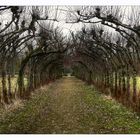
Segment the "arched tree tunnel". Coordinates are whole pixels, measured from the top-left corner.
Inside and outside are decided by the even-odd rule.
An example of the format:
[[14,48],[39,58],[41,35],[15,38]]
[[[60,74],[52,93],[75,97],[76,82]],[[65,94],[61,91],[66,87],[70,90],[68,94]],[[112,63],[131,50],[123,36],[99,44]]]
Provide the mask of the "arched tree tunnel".
[[[140,55],[139,48],[139,25],[132,21],[128,26],[126,19],[121,19],[123,15],[118,7],[92,7],[87,10],[77,10],[77,13],[79,16],[78,20],[74,22],[81,22],[92,25],[90,27],[82,26],[84,27],[73,36],[73,42],[76,46],[74,52],[73,59],[76,59],[74,66],[73,64],[74,75],[83,80],[95,85],[98,89],[107,94],[109,94],[117,100],[127,106],[130,106],[134,108],[138,111],[139,105],[139,92],[138,88],[139,84],[138,85],[139,65],[139,53]],[[105,8],[112,8],[106,11]],[[110,27],[112,32],[110,34]],[[136,10],[134,13],[136,14]],[[109,30],[107,29],[109,26]],[[98,24],[101,23],[101,25]]]
[[139,17],[140,10],[139,6],[0,6],[0,133],[78,133],[140,133],[140,120],[136,113],[140,113],[140,15]]
[[[58,26],[56,27],[54,23],[59,21],[56,16],[58,11],[58,7],[55,7],[54,17],[49,15],[49,8],[43,9],[43,7],[33,6],[35,7],[9,6],[0,6],[0,12],[7,23],[5,24],[4,20],[0,22],[0,60],[1,82],[1,91],[0,102],[9,104],[16,98],[24,99],[30,97],[30,93],[36,89],[63,76],[67,64],[69,69],[73,71],[71,74],[82,80],[87,82],[89,84],[93,84],[99,90],[106,94],[110,95],[117,100],[127,106],[131,106],[135,111],[139,111],[140,107],[140,100],[138,82],[140,63],[140,48],[139,44],[140,32],[139,21],[137,15],[139,11],[136,7],[128,7],[128,9],[132,8],[130,13],[127,16],[131,18],[131,22],[124,18],[124,7],[110,6],[91,6],[87,9],[82,7],[78,8],[73,8],[73,12],[66,9],[62,9],[69,15],[69,20],[65,20],[66,24],[77,25],[83,23],[80,29],[75,31],[70,31],[70,35],[66,36],[62,33],[62,31]],[[16,74],[17,85],[12,88],[12,80]],[[5,18],[7,15],[9,19]],[[61,12],[62,8],[59,9]]]

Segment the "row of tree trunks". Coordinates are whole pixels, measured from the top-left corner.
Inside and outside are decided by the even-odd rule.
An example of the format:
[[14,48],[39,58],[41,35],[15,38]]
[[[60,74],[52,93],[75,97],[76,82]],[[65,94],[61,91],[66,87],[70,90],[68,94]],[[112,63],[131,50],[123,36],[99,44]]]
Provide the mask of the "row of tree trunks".
[[15,74],[14,72],[13,74],[13,65],[12,67],[13,63],[12,64],[13,60],[13,59],[9,57],[8,59],[3,56],[1,60],[1,65],[0,63],[1,71],[1,79],[0,83],[1,81],[1,87],[2,85],[1,90],[1,102],[3,99],[4,103],[8,104],[13,102],[12,101],[15,97],[14,88],[12,91],[12,81],[11,83],[12,79],[10,78],[14,78]]
[[87,72],[82,73],[79,71],[76,72],[79,73],[77,77],[89,83],[93,83],[99,90],[101,90],[105,93],[110,94],[111,92],[111,96],[115,98],[120,102],[125,105],[129,107],[133,107],[135,111],[135,106],[136,106],[140,108],[139,106],[137,86],[137,75],[136,71],[133,71],[128,68],[130,67],[128,67],[125,69],[119,70],[119,72],[117,71],[112,72],[112,73],[107,72],[99,76],[99,74],[97,73],[92,73],[92,70],[91,72],[91,76],[90,74],[88,75],[86,74]]
[[[108,76],[108,78],[105,77],[105,79],[108,79],[104,81],[106,82],[104,83],[105,87],[108,87],[108,82],[110,82],[110,86],[109,86],[112,92],[111,92],[113,97],[114,97],[121,102],[127,106],[132,106],[132,107],[137,105],[137,96],[138,98],[137,93],[138,95],[137,90],[137,85],[138,87],[137,82],[136,73],[131,74],[131,77],[129,73],[129,72],[125,74],[125,72],[124,71],[117,73],[118,72],[114,72],[114,76],[113,76],[114,78],[113,83],[111,79],[112,75]],[[132,82],[131,86],[132,86],[130,89],[130,80],[132,81],[131,84]]]

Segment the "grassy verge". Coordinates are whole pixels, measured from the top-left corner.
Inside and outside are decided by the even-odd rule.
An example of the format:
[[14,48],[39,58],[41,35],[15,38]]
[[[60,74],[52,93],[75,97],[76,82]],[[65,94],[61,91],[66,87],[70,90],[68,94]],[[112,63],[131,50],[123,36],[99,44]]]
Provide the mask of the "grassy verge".
[[[32,99],[28,100],[22,101],[22,103],[10,112],[5,110],[6,111],[2,110],[0,112],[0,133],[6,134],[9,133],[16,133],[14,134],[23,133],[32,133],[37,127],[40,121],[38,120],[41,120],[42,114],[41,114],[47,100],[46,92],[47,88],[46,87],[35,91],[35,92],[31,98]],[[51,88],[47,91],[48,92],[52,91],[51,90]]]
[[[84,98],[85,102],[90,106],[87,107],[91,110],[88,115],[88,119],[86,119],[83,121],[85,125],[86,121],[87,123],[91,123],[91,126],[94,126],[93,129],[96,133],[104,133],[113,134],[111,133],[118,134],[140,134],[140,118],[136,114],[132,112],[122,105],[118,103],[114,100],[101,94],[93,88],[92,88],[89,86],[83,86],[83,88],[87,94],[86,95]],[[94,95],[93,93],[94,91]]]

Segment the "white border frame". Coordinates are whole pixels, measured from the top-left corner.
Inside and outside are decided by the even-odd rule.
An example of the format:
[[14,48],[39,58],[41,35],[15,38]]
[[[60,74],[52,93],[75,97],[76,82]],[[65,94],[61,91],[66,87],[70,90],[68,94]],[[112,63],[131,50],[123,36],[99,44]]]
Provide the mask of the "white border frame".
[[[48,5],[140,5],[140,0],[0,0],[0,5],[37,5],[41,6]],[[41,140],[51,139],[52,140],[56,139],[57,140],[85,140],[89,139],[94,140],[94,139],[115,140],[121,140],[123,137],[123,140],[125,139],[129,140],[133,139],[135,140],[140,139],[140,135],[0,135],[0,139],[5,140],[26,140],[32,140],[30,139],[36,140],[40,139]]]
[[0,5],[140,5],[140,0],[0,0]]

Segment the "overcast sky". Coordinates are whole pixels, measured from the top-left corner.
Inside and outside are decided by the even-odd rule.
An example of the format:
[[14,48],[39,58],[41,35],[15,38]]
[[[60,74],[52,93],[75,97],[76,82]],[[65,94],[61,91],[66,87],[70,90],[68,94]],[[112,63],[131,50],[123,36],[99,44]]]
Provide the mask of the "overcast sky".
[[[83,25],[89,26],[92,24],[84,24],[80,22],[78,23],[66,23],[66,21],[71,22],[74,18],[74,21],[77,17],[77,9],[81,9],[81,6],[47,6],[48,8],[47,12],[42,12],[45,14],[40,16],[46,16],[48,13],[49,18],[52,19],[56,19],[59,21],[57,22],[51,21],[47,21],[45,22],[50,22],[54,24],[56,28],[57,26],[61,28],[64,34],[64,35],[68,35],[70,31],[76,31],[81,29]],[[132,6],[121,6],[123,10],[124,8],[125,10],[125,14],[126,20],[128,16],[131,11]],[[4,16],[0,15],[0,19],[1,21],[5,21],[5,23],[8,22],[4,19],[8,19],[9,21],[9,13],[6,13]],[[140,7],[139,6],[135,6],[134,8],[133,6],[133,10],[140,11]],[[69,15],[73,16],[72,17],[71,19]],[[88,8],[89,8],[89,6],[85,6]],[[44,8],[42,7],[41,7],[42,9]]]
[[[50,7],[49,17],[50,16],[51,18],[55,18],[59,21],[54,23],[56,27],[57,26],[61,28],[63,28],[63,32],[66,36],[69,32],[70,31],[76,31],[81,29],[83,25],[89,26],[92,24],[87,24],[79,22],[80,23],[66,23],[66,21],[70,21],[71,22],[74,18],[76,21],[77,15],[77,9],[81,9],[82,6],[54,6]],[[123,19],[128,25],[130,21],[131,22],[132,19],[130,19],[129,18],[130,14],[132,11],[133,8],[133,11],[139,11],[140,13],[140,7],[138,6],[120,6],[122,11],[125,13],[123,13],[125,18]],[[69,17],[69,15],[72,15],[72,18]],[[84,6],[88,8],[91,6]],[[136,17],[130,17],[132,18],[136,18]],[[56,12],[57,10],[57,14]],[[138,16],[140,15],[136,15]],[[136,20],[134,19],[132,20]],[[138,18],[140,17],[137,17]]]

